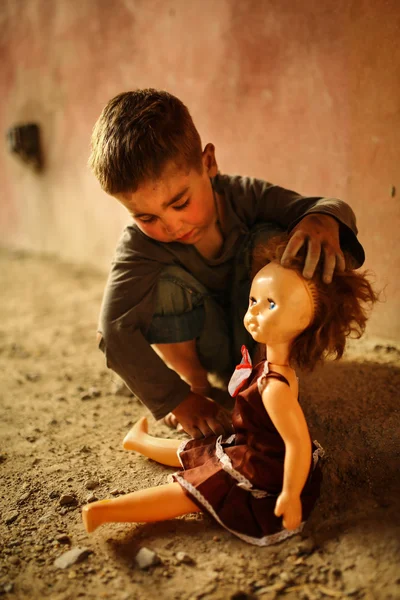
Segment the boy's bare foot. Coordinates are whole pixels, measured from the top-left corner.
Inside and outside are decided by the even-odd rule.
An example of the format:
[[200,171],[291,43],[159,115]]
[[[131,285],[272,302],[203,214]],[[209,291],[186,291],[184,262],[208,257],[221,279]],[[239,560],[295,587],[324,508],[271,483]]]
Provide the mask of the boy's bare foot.
[[131,450],[138,450],[138,444],[142,439],[148,432],[148,422],[146,417],[141,417],[130,430],[125,437],[123,441],[123,445],[124,449]]

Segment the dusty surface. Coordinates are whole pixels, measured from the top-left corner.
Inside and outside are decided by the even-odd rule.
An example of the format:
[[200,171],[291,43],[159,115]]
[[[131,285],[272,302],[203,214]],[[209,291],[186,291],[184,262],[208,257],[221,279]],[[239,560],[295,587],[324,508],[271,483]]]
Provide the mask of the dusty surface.
[[[197,515],[152,525],[106,525],[88,537],[81,523],[80,508],[92,494],[99,499],[164,482],[172,470],[121,449],[121,441],[131,423],[147,411],[135,399],[114,394],[115,378],[105,367],[102,354],[95,348],[94,335],[105,276],[52,260],[2,252],[0,256],[0,280],[2,303],[0,330],[0,471],[1,481],[0,504],[0,591],[6,598],[99,599],[193,599],[345,598],[392,599],[400,597],[399,426],[400,352],[393,344],[369,339],[353,344],[346,358],[302,379],[302,402],[312,433],[326,449],[323,494],[303,535],[273,547],[263,549],[247,545],[223,530],[207,516]],[[72,548],[85,547],[92,552],[80,562],[61,570],[54,565],[56,559]],[[134,557],[142,545],[156,551],[162,563],[145,571],[137,567]],[[165,426],[150,421],[153,433],[171,435]],[[195,564],[179,563],[178,552],[187,552]],[[60,505],[61,497],[70,495],[75,504]]]

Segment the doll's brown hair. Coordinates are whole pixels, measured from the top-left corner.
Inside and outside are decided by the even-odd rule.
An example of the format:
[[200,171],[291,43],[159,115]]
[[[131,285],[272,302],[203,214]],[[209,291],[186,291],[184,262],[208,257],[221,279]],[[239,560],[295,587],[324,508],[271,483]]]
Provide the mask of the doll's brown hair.
[[167,163],[173,160],[179,168],[193,169],[202,172],[202,151],[201,140],[187,108],[179,99],[165,91],[148,88],[122,93],[110,100],[103,110],[93,129],[89,165],[102,186],[103,190],[112,195],[128,192],[135,192],[142,182],[159,179]]
[[[322,281],[322,267],[321,260],[311,281],[304,279],[305,284],[310,287],[314,301],[314,317],[312,323],[293,341],[290,353],[290,360],[296,363],[301,368],[312,371],[318,362],[330,357],[337,361],[342,357],[345,347],[347,337],[359,338],[363,335],[371,308],[378,298],[369,281],[367,272],[363,272],[347,269],[343,272],[335,271],[331,284],[327,284]],[[286,247],[289,237],[285,233],[271,239],[266,246],[257,248],[253,255],[253,275],[267,263],[274,260],[279,262]],[[298,272],[301,277],[304,264],[305,250],[292,260],[290,268]]]

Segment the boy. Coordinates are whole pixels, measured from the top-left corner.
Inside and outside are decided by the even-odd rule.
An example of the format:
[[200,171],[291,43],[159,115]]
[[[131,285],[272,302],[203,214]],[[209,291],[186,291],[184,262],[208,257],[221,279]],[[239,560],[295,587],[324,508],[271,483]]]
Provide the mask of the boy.
[[201,140],[187,109],[180,100],[164,91],[148,89],[123,93],[112,99],[104,109],[94,128],[90,164],[103,189],[126,207],[134,221],[125,229],[118,245],[103,300],[98,338],[109,367],[117,372],[131,390],[151,411],[157,420],[171,412],[189,435],[198,437],[222,433],[230,428],[229,414],[211,399],[219,394],[208,382],[208,373],[213,371],[222,376],[232,372],[240,357],[240,348],[243,343],[252,348],[251,340],[243,326],[243,316],[247,310],[252,250],[279,230],[288,229],[292,234],[282,260],[283,265],[306,244],[307,250],[303,274],[310,279],[321,255],[324,262],[324,280],[329,283],[335,268],[343,270],[345,265],[341,247],[352,254],[355,266],[360,266],[364,259],[363,250],[356,237],[355,217],[349,206],[336,199],[302,197],[295,193],[259,180],[219,175],[213,144],[208,143],[202,151]]

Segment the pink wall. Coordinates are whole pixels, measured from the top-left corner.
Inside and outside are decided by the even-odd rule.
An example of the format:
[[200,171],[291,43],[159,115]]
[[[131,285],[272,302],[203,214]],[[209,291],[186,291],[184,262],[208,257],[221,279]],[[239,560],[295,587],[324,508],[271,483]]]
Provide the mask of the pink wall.
[[16,122],[36,121],[41,124],[46,164],[45,172],[37,176],[8,153],[4,142],[0,147],[1,200],[0,205],[0,232],[2,245],[55,253],[67,259],[107,267],[126,215],[117,203],[103,193],[86,167],[91,127],[107,100],[121,91],[138,87],[162,87],[179,96],[190,108],[204,142],[215,142],[221,171],[258,176],[306,194],[337,196],[347,200],[357,213],[361,239],[367,252],[367,267],[376,272],[378,286],[386,286],[386,303],[378,306],[370,323],[370,333],[400,340],[400,260],[398,246],[400,191],[400,9],[398,0],[311,0],[301,3],[278,0],[130,0],[71,2],[64,0],[15,0],[2,5],[0,13],[0,123],[2,132]]

